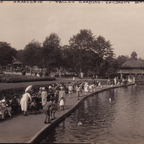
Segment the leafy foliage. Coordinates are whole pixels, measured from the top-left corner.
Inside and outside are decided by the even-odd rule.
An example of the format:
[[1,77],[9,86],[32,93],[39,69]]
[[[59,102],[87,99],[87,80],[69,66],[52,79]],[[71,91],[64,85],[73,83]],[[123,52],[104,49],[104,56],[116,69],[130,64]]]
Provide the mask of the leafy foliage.
[[80,30],[80,33],[79,33],[71,38],[70,37],[69,44],[72,51],[73,49],[73,59],[72,59],[75,66],[75,70],[78,72],[85,71],[83,72],[90,71],[95,75],[95,74],[101,72],[99,71],[100,67],[100,64],[105,60],[110,62],[114,57],[113,49],[111,44],[110,41],[106,41],[104,37],[100,36],[96,38],[91,31],[92,30],[88,30],[84,29],[85,30]]
[[15,57],[19,60],[26,65],[31,66],[37,66],[40,68],[47,68],[47,71],[50,75],[50,73],[55,71],[59,72],[63,71],[76,72],[78,76],[82,71],[87,76],[91,75],[95,75],[99,74],[99,76],[104,77],[108,77],[112,74],[116,72],[120,67],[128,58],[127,56],[119,56],[116,60],[113,50],[112,45],[110,41],[105,39],[102,35],[97,37],[93,34],[91,30],[87,29],[82,29],[76,34],[72,36],[69,40],[69,45],[66,45],[62,46],[60,37],[55,33],[51,33],[50,35],[46,37],[42,44],[39,42],[35,40],[33,40],[27,44],[23,50],[19,50],[17,51],[11,47],[8,43],[2,42],[0,42],[0,65],[6,65],[10,63],[12,63],[13,57]]
[[47,37],[46,38],[44,42],[43,41],[42,53],[42,57],[41,62],[42,66],[47,68],[49,73],[52,69],[53,68],[60,67],[61,55],[60,56],[61,52],[60,39],[58,35],[54,33],[53,33],[51,34]]
[[5,42],[0,42],[0,66],[4,66],[8,64],[11,64],[13,62],[15,55],[16,57],[17,50],[11,47],[10,44],[9,44]]

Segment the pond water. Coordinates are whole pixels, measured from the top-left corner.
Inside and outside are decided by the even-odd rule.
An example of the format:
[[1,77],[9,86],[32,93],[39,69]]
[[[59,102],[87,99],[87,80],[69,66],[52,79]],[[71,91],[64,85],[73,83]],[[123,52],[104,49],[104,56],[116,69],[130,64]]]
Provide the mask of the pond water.
[[[144,86],[130,86],[126,87],[108,90],[90,97],[84,100],[80,105],[77,110],[62,122],[54,129],[49,132],[42,138],[41,143],[85,143],[108,144],[144,144]],[[80,121],[83,125],[77,125]]]

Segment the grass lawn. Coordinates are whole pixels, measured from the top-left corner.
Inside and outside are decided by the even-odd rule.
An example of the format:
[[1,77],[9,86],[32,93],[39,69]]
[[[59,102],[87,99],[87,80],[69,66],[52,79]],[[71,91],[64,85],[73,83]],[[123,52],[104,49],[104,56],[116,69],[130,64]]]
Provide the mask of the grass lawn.
[[14,75],[8,74],[0,74],[0,80],[1,82],[12,83],[25,82],[38,81],[42,81],[55,80],[55,78],[50,77],[46,76],[42,77],[31,76],[23,75],[16,75],[12,74]]

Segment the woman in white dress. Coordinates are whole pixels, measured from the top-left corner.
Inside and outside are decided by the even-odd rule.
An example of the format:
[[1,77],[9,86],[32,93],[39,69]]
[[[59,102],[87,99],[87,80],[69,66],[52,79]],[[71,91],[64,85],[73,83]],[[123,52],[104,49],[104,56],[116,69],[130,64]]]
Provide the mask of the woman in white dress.
[[29,92],[31,91],[32,86],[30,86],[26,88],[25,93],[24,95],[23,93],[23,95],[20,102],[21,106],[21,110],[22,110],[25,116],[27,116],[28,102],[29,98],[31,102],[32,101],[31,96]]
[[86,82],[84,86],[85,96],[88,92],[88,83]]

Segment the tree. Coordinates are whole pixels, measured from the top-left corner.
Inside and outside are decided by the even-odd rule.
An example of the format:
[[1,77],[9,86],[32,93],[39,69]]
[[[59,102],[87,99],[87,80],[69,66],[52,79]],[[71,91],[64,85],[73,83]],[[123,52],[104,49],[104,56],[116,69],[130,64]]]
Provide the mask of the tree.
[[68,45],[64,45],[62,48],[61,53],[61,67],[63,67],[63,69],[70,70],[68,69],[73,69],[74,71],[74,64],[72,60],[73,58],[73,49],[72,51]]
[[101,64],[103,60],[111,61],[114,57],[115,55],[113,51],[112,45],[111,45],[110,41],[106,41],[104,37],[100,36],[99,35],[95,41],[94,40],[93,51],[95,51],[97,53],[99,58],[98,57],[97,66],[98,71],[100,68],[100,64]]
[[130,58],[127,56],[122,55],[118,56],[116,60],[118,65],[118,68],[120,68],[124,62],[125,62]]
[[13,62],[15,55],[16,57],[17,50],[11,47],[9,43],[5,42],[0,42],[0,65],[3,66],[7,66],[5,65],[10,64]]
[[24,54],[22,54],[24,57],[24,63],[29,66],[32,66],[39,65],[41,57],[41,45],[38,41],[32,40],[31,42],[26,45],[24,49],[24,53],[22,52],[20,52]]
[[85,54],[84,63],[85,65],[83,67],[83,72],[86,73],[89,71],[90,74],[91,72],[91,75],[95,75],[98,74],[97,66],[97,62],[99,57],[98,54],[90,50],[88,51],[86,51]]
[[16,55],[16,59],[20,61],[24,64],[25,62],[25,57],[24,52],[26,51],[22,50],[18,50]]
[[106,73],[106,76],[109,77],[113,78],[117,75],[117,71],[119,70],[123,63],[127,61],[129,58],[130,57],[126,56],[122,55],[123,56],[118,56],[118,58],[114,58],[109,61],[105,60],[106,61],[107,61],[106,65],[105,66],[105,70],[104,68],[102,72],[102,68],[100,68],[101,72],[100,71],[101,75],[103,75],[104,77],[103,71],[107,72]]
[[74,68],[76,72],[80,74],[83,69],[85,69],[85,65],[87,65],[83,62],[85,62],[85,53],[86,55],[87,51],[91,51],[91,49],[93,45],[94,37],[91,31],[91,30],[84,29],[79,31],[81,32],[76,35],[74,35],[71,39],[70,37],[69,44],[70,48],[73,55],[73,58],[71,59],[73,62],[75,66],[75,68]]
[[49,73],[51,72],[53,68],[57,68],[57,67],[59,68],[60,67],[61,59],[61,52],[60,39],[58,35],[54,33],[52,33],[47,37],[46,37],[45,41],[43,43],[42,52],[42,56],[41,63],[43,67],[46,67]]
[[111,61],[104,60],[105,65],[103,66],[105,67],[102,72],[102,68],[100,68],[101,72],[100,73],[102,77],[110,77],[116,75],[116,73],[118,69],[118,67],[116,59],[112,59]]
[[72,59],[74,63],[76,71],[82,72],[80,71],[85,71],[85,74],[88,70],[89,71],[95,75],[96,74],[100,72],[100,64],[105,60],[110,62],[114,58],[114,54],[112,46],[110,42],[111,41],[106,41],[104,37],[100,36],[99,36],[96,38],[91,31],[92,30],[88,30],[84,29],[85,30],[80,30],[80,33],[79,33],[71,38],[70,37],[69,44],[72,51],[73,49],[73,59]]
[[93,44],[94,38],[93,34],[91,30],[84,29],[79,31],[81,32],[76,35],[74,35],[71,39],[70,37],[69,43],[70,47],[74,49],[87,50],[91,49],[91,48]]

